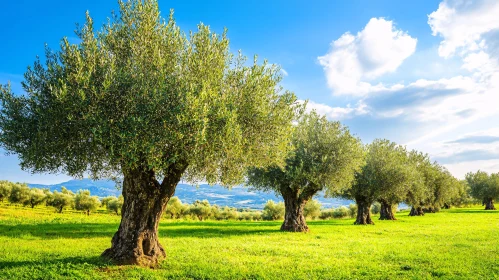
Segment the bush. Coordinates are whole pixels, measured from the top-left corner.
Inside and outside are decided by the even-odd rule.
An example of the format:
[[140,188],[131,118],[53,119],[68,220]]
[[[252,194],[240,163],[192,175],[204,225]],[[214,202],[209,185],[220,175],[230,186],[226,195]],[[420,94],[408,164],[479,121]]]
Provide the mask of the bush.
[[105,207],[107,210],[108,204],[111,200],[118,199],[114,196],[110,196],[103,198],[101,201],[101,207]]
[[319,218],[325,220],[333,218],[334,209],[324,209],[326,210],[322,210],[320,214]]
[[184,205],[179,198],[175,196],[170,199],[167,205],[166,210],[165,212],[168,218],[174,219],[178,219],[182,218],[189,208],[189,206]]
[[352,218],[356,217],[357,212],[358,208],[359,207],[355,204],[350,204],[349,207],[349,212],[350,210],[349,216]]
[[212,216],[212,211],[210,203],[206,200],[201,201],[197,200],[190,206],[189,211],[190,214],[195,216],[201,221],[205,220]]
[[306,203],[306,204],[304,208],[304,216],[313,220],[318,218],[321,214],[321,204],[319,201],[312,199]]
[[279,220],[284,218],[285,211],[285,207],[283,202],[276,203],[272,200],[269,200],[265,205],[262,214],[262,218],[265,220]]
[[217,219],[226,220],[234,220],[238,219],[240,215],[236,208],[231,208],[227,206],[225,206],[221,212],[220,211],[219,215]]
[[339,206],[341,207],[336,208],[333,213],[333,217],[336,218],[344,218],[349,216],[350,214],[350,209],[344,206]]

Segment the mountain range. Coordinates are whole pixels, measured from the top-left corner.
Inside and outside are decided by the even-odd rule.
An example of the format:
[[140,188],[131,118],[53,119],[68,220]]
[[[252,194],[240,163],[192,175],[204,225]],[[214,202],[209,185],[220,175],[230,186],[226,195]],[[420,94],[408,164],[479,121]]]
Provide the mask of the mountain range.
[[[227,206],[239,208],[262,209],[267,200],[282,201],[282,199],[271,192],[270,193],[259,191],[251,190],[245,187],[239,186],[228,189],[218,185],[211,186],[206,184],[195,186],[183,183],[179,183],[176,189],[175,195],[183,202],[187,203],[191,203],[197,200],[208,200],[211,204],[215,204],[221,206]],[[53,191],[55,190],[60,191],[62,186],[74,192],[82,189],[86,189],[90,191],[91,195],[95,195],[100,197],[113,196],[120,196],[121,190],[114,181],[108,180],[99,180],[83,179],[81,180],[71,180],[63,183],[51,185],[33,184],[29,184],[30,187],[39,188],[47,188]],[[343,205],[349,205],[352,201],[340,199],[317,197],[313,198],[319,200],[324,208],[337,207]]]

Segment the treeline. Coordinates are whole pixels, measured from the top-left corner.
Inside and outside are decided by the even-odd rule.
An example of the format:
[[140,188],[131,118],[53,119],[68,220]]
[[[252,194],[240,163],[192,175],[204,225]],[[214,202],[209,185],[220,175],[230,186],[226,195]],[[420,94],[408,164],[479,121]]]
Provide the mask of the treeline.
[[108,197],[101,199],[97,196],[91,196],[90,191],[88,190],[79,190],[76,194],[64,187],[62,187],[60,192],[56,190],[52,192],[48,189],[29,188],[27,184],[21,183],[15,183],[7,181],[0,181],[0,201],[7,200],[10,204],[22,205],[33,208],[39,205],[54,207],[57,212],[61,213],[66,209],[73,209],[83,211],[88,215],[100,207],[104,207],[113,212],[119,213],[123,204],[123,197]]

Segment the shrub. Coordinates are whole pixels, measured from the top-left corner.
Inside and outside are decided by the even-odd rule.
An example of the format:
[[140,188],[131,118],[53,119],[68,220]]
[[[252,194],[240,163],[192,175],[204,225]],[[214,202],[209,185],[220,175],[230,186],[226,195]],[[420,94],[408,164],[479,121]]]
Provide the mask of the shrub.
[[320,214],[319,218],[325,220],[333,218],[334,209],[324,209],[326,210],[322,210]]
[[357,212],[358,208],[359,207],[355,204],[350,204],[349,207],[349,216],[352,218],[356,217]]
[[118,199],[114,196],[110,196],[103,198],[101,201],[101,207],[105,207],[106,209],[108,206],[108,204],[111,200]]
[[169,218],[174,219],[178,219],[182,218],[185,213],[188,209],[189,207],[183,204],[179,198],[177,197],[172,197],[169,201],[167,205],[166,210],[165,212],[168,217]]
[[349,216],[350,214],[350,209],[344,206],[339,206],[341,207],[336,208],[333,213],[333,217],[336,218],[344,218]]
[[321,204],[319,201],[312,199],[308,201],[304,208],[304,216],[313,220],[318,218],[321,214]]
[[195,216],[201,221],[208,219],[212,215],[212,211],[210,203],[206,200],[201,201],[197,200],[190,206],[189,211],[190,214]]
[[284,218],[285,211],[285,207],[283,202],[276,203],[272,200],[269,200],[265,205],[262,214],[262,218],[265,220],[279,220]]

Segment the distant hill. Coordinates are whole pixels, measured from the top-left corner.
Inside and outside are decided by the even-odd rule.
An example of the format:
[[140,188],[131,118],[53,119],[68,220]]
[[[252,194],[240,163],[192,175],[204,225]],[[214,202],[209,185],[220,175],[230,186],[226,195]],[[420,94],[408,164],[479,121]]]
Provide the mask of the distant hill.
[[[272,193],[268,193],[257,191],[250,191],[246,188],[240,186],[234,187],[230,190],[218,185],[211,186],[204,184],[197,187],[186,184],[179,184],[176,189],[175,196],[179,197],[182,202],[191,203],[197,200],[207,200],[212,204],[241,208],[262,209],[267,200],[281,201],[283,200]],[[62,186],[66,187],[69,190],[76,192],[81,189],[88,189],[92,195],[96,195],[100,197],[113,196],[119,196],[121,193],[121,189],[117,188],[116,183],[110,180],[96,180],[84,179],[82,180],[75,180],[53,185],[29,184],[30,187],[41,188],[47,188],[52,191],[56,190],[60,191]],[[325,199],[321,197],[314,198],[319,200],[325,208],[337,207],[341,205],[349,205],[353,201],[338,199]]]

